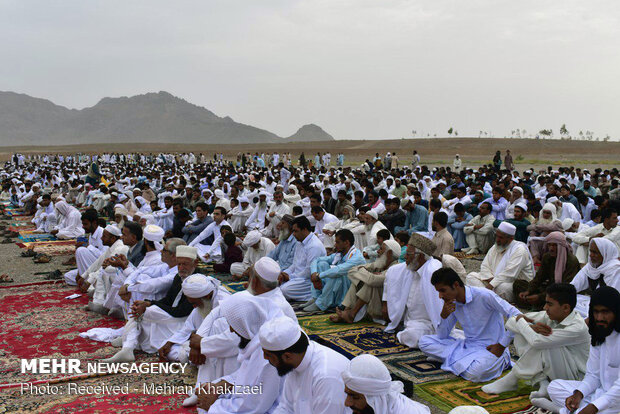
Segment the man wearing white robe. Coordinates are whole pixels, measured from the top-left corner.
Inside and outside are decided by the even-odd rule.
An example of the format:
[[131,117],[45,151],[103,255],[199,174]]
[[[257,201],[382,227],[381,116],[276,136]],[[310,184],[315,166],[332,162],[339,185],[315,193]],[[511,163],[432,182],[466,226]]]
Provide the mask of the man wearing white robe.
[[275,249],[275,246],[271,240],[265,237],[262,237],[262,233],[256,229],[248,233],[244,239],[242,244],[246,249],[243,260],[242,262],[232,263],[230,267],[230,272],[233,277],[238,278],[249,276],[248,269],[262,257],[264,257],[270,252]]
[[[279,377],[277,371],[264,357],[258,333],[260,329],[267,321],[280,317],[292,322],[289,318],[284,316],[278,307],[268,299],[255,297],[237,292],[221,304],[221,314],[226,320],[231,330],[238,337],[239,357],[238,355],[239,368],[231,373],[202,386],[198,392],[198,412],[214,414],[253,413],[271,413],[278,402],[282,387],[282,381]],[[225,386],[254,387],[261,386],[261,393],[225,393],[216,389]]]
[[551,382],[548,388],[548,392],[555,407],[546,408],[564,414],[595,414],[618,414],[620,407],[620,292],[610,287],[606,286],[598,289],[593,293],[589,313],[589,331],[592,339],[585,377],[580,381],[560,379]]
[[82,215],[76,208],[69,205],[63,200],[55,202],[56,217],[58,223],[50,233],[60,239],[73,239],[78,237],[84,235],[84,231],[81,219]]
[[547,199],[547,203],[552,203],[556,206],[557,210],[557,217],[562,221],[567,218],[571,218],[575,221],[580,222],[582,218],[580,213],[577,209],[572,203],[568,202],[563,202],[554,196]]
[[264,229],[265,225],[265,218],[267,215],[268,206],[267,199],[268,193],[265,191],[260,191],[258,196],[259,200],[254,209],[252,213],[245,223],[245,227],[249,230],[260,230]]
[[484,259],[479,272],[472,272],[467,275],[467,286],[485,287],[492,290],[505,300],[512,302],[518,291],[514,293],[516,281],[530,282],[535,274],[532,260],[528,248],[524,243],[514,240],[515,226],[506,222],[502,222],[496,232],[496,243],[488,252]]
[[[219,249],[219,239],[221,235],[220,231],[222,226],[231,224],[225,220],[226,214],[226,210],[221,207],[216,207],[213,212],[212,215],[214,221],[207,226],[200,234],[189,243],[189,246],[197,248],[198,255],[202,260],[207,261],[212,252],[213,254],[212,247]],[[203,244],[202,241],[213,240],[208,244]]]
[[440,322],[439,316],[443,305],[431,283],[431,276],[438,269],[442,267],[442,263],[431,256],[437,247],[432,241],[417,233],[412,233],[407,246],[406,261],[392,267],[387,271],[383,294],[383,299],[390,322],[385,329],[389,333],[397,330],[401,322],[405,325],[403,330],[397,333],[398,341],[411,348],[417,348],[419,340],[422,336],[433,333]]
[[467,254],[486,254],[493,244],[495,237],[495,230],[493,226],[495,218],[491,213],[492,206],[488,203],[481,203],[479,210],[479,214],[472,219],[469,223],[464,226],[463,230],[465,234],[466,241],[469,247],[461,250]]
[[[508,347],[514,335],[504,327],[504,318],[520,315],[518,310],[489,289],[465,286],[455,271],[448,268],[441,268],[433,274],[431,281],[444,303],[440,316],[442,320],[437,327],[436,334],[423,336],[419,341],[419,349],[429,357],[442,363],[441,369],[451,372],[473,382],[485,382],[499,377],[505,369],[510,367],[510,355]],[[464,332],[465,339],[457,339],[450,334],[458,321]]]
[[547,388],[550,381],[557,379],[580,380],[585,373],[590,344],[587,326],[582,317],[574,310],[577,300],[576,290],[571,284],[551,284],[547,289],[546,296],[545,311],[530,313],[509,318],[506,322],[506,328],[515,334],[514,343],[519,359],[508,374],[492,383],[483,386],[482,391],[488,394],[497,394],[518,390],[518,380],[523,380],[532,386],[539,386],[537,391],[530,394],[532,404],[543,409],[551,403],[548,399]]
[[285,379],[279,403],[272,414],[300,414],[304,413],[321,414],[341,414],[350,413],[349,409],[345,407],[344,383],[341,374],[348,366],[347,358],[335,351],[310,340],[302,331],[299,325],[286,317],[279,317],[271,320],[263,325],[259,332],[260,343],[265,357],[277,370],[278,374]]
[[38,201],[39,205],[38,209],[32,222],[37,227],[35,232],[43,233],[47,233],[51,232],[56,224],[56,217],[54,203],[51,202],[51,197],[48,195],[43,195]]
[[122,337],[122,349],[110,358],[103,360],[103,362],[131,362],[135,360],[133,352],[138,347],[145,352],[153,353],[163,346],[167,338],[180,329],[193,309],[192,305],[188,302],[182,291],[182,281],[194,272],[197,262],[197,253],[195,248],[181,245],[176,248],[176,257],[178,272],[165,297],[160,300],[137,300],[132,303],[130,318],[125,326]]
[[222,287],[220,281],[211,277],[200,274],[195,274],[186,278],[182,284],[182,291],[194,308],[186,320],[182,328],[174,333],[159,350],[159,355],[162,360],[187,362],[189,355],[189,341],[191,334],[197,331],[207,315],[215,308],[219,306],[220,302],[231,295],[226,289]]
[[321,241],[325,244],[325,240],[328,236],[323,232],[323,230],[327,224],[334,223],[339,221],[337,217],[331,214],[326,212],[321,206],[315,206],[311,208],[311,213],[314,219],[316,220],[314,232]]
[[588,254],[588,247],[591,240],[609,235],[617,227],[618,221],[618,215],[616,211],[612,209],[604,209],[601,213],[601,223],[595,226],[586,229],[578,233],[572,237],[572,242],[579,246],[575,254],[581,264],[585,264],[587,262]]
[[245,229],[245,224],[254,211],[253,207],[249,205],[249,201],[247,197],[239,197],[238,199],[239,205],[235,206],[228,214],[230,224],[232,228],[234,233],[242,233]]
[[350,360],[347,368],[342,374],[347,396],[345,406],[351,408],[354,414],[360,414],[368,412],[368,408],[372,409],[375,414],[430,414],[429,408],[408,398],[403,393],[404,387],[401,381],[393,381],[389,371],[380,359],[372,355],[362,354]]
[[89,234],[88,245],[77,247],[75,254],[75,260],[78,268],[65,273],[65,281],[70,285],[76,285],[81,288],[82,283],[84,279],[83,276],[87,270],[103,253],[106,248],[103,244],[101,239],[103,234],[103,229],[98,224],[98,216],[95,210],[88,210],[81,215],[81,224],[83,231]]

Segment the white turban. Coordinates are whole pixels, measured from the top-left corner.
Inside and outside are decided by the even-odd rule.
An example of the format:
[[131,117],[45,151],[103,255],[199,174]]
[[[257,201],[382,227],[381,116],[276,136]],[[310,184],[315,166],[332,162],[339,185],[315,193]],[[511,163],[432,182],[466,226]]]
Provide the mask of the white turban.
[[527,210],[527,205],[525,203],[521,202],[518,203],[514,206],[517,207],[518,207],[524,210],[524,212],[527,212],[528,208]]
[[551,213],[552,217],[550,221],[555,221],[557,218],[557,207],[553,204],[549,202],[548,202],[543,206],[542,211],[548,211]]
[[153,242],[157,250],[161,251],[163,247],[161,243],[163,239],[165,233],[163,229],[156,225],[148,225],[144,228],[143,237],[147,240]]
[[559,201],[559,199],[557,197],[553,196],[547,199],[548,204],[549,203],[554,203]]
[[562,221],[562,226],[564,231],[568,231],[573,225],[575,221],[574,220],[570,218],[567,218]]
[[183,245],[180,245],[176,247],[176,257],[178,258],[182,257],[186,258],[195,259],[197,258],[197,248],[195,247]]
[[222,190],[218,189],[217,188],[214,192],[214,195],[218,198],[220,199],[225,198],[225,194]]
[[122,234],[120,229],[115,225],[111,224],[109,224],[103,229],[107,232],[117,237],[121,237]]
[[384,243],[392,252],[392,256],[394,259],[398,259],[400,255],[401,251],[401,247],[398,243],[398,242],[392,239],[390,240],[385,240]]
[[296,343],[300,338],[302,334],[301,328],[297,322],[286,316],[275,318],[264,324],[259,331],[259,337],[261,346],[264,350],[271,351],[284,351]]
[[247,197],[243,196],[238,198],[239,203],[249,203],[249,199]]
[[247,248],[254,245],[260,241],[262,237],[262,236],[261,232],[257,230],[253,230],[248,233],[244,239],[242,245]]
[[257,274],[263,279],[269,282],[276,282],[281,271],[281,269],[279,265],[276,261],[269,257],[263,257],[254,264],[254,269]]
[[184,296],[192,298],[202,298],[217,290],[219,288],[220,282],[212,277],[208,277],[202,274],[193,274],[184,279],[182,283],[182,289]]
[[516,227],[513,225],[507,222],[503,222],[498,226],[498,230],[503,233],[512,236],[514,236],[516,232]]
[[392,381],[389,371],[381,361],[376,357],[368,354],[364,354],[356,357],[349,361],[347,369],[341,374],[345,385],[354,392],[364,395],[369,406],[373,409],[375,413],[398,413],[411,412],[406,410],[407,406],[407,399],[402,393],[404,389],[402,382],[398,381]]
[[244,292],[238,292],[227,298],[220,304],[221,308],[221,314],[226,320],[232,329],[240,336],[246,339],[252,339],[257,335],[262,325],[269,319],[270,315],[278,315],[274,311],[279,309],[271,300],[252,296]]
[[376,220],[378,220],[378,216],[377,212],[373,209],[370,209],[366,214],[372,217]]
[[513,189],[514,190],[516,190],[519,191],[522,195],[524,192],[522,188],[518,186],[514,186]]

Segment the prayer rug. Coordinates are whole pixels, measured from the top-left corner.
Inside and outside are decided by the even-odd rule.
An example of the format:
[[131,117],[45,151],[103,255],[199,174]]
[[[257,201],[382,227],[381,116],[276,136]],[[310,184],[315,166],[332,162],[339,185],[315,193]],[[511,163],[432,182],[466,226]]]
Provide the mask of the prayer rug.
[[32,223],[24,221],[25,222],[15,222],[10,224],[7,228],[8,231],[18,232],[29,231],[35,230],[36,228]]
[[35,252],[40,253],[45,253],[52,256],[57,255],[67,255],[71,254],[75,252],[75,240],[57,240],[55,241],[47,241],[33,242],[15,243],[21,248],[33,248]]
[[382,356],[407,352],[411,349],[399,343],[396,338],[395,334],[384,333],[383,328],[375,327],[364,327],[356,329],[350,329],[346,331],[316,335],[317,341],[331,348],[344,355],[350,359],[358,355],[366,353],[379,357]]
[[19,222],[29,222],[35,217],[33,216],[13,216],[12,220]]
[[413,350],[408,353],[384,356],[380,358],[388,368],[393,375],[403,382],[408,382],[414,385],[429,382],[455,378],[454,374],[441,370],[441,363],[432,361],[427,361],[426,355],[422,352],[418,350]]
[[21,241],[25,243],[30,242],[55,241],[56,237],[50,234],[43,234],[33,233],[25,231],[21,231],[19,237],[18,237]]
[[88,304],[88,296],[84,294],[76,299],[64,299],[69,295],[80,292],[76,289],[62,284],[40,282],[33,284],[3,287],[0,291],[0,308],[3,314],[0,323],[0,384],[5,384],[37,380],[48,379],[54,377],[38,374],[21,374],[20,358],[60,358],[97,359],[111,356],[116,349],[106,343],[92,341],[79,337],[79,333],[87,330],[94,326],[101,327],[118,328],[123,326],[123,322],[118,320],[83,310],[84,305]]
[[449,411],[457,406],[466,405],[475,405],[480,406],[487,410],[490,414],[510,414],[520,412],[530,407],[529,393],[533,390],[531,387],[521,384],[517,391],[504,393],[499,395],[492,395],[484,393],[480,388],[487,383],[474,383],[463,379],[459,378],[427,383],[415,385],[415,390],[416,394],[430,403],[445,411]]
[[466,259],[472,259],[481,256],[483,257],[485,255],[475,254],[467,254],[463,252],[454,252],[452,255],[457,258],[461,260]]
[[349,331],[364,327],[374,327],[379,325],[373,322],[361,321],[357,323],[353,324],[334,323],[329,320],[329,314],[320,314],[322,315],[302,316],[298,316],[298,320],[300,325],[308,335],[314,334],[318,335],[322,334]]
[[229,291],[234,294],[234,293],[242,291],[246,289],[244,285],[248,282],[227,282],[222,285]]

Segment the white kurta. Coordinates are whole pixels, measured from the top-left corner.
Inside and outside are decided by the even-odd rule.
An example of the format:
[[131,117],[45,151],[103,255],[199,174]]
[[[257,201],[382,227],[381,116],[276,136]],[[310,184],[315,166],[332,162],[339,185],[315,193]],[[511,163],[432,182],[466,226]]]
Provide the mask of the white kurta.
[[572,237],[572,241],[578,246],[575,254],[580,263],[583,264],[588,263],[589,247],[590,238],[595,236],[599,234],[603,234],[605,236],[609,235],[613,229],[606,229],[602,223],[592,227],[588,228],[576,234]]
[[252,266],[261,258],[266,256],[270,252],[276,248],[272,241],[265,237],[261,237],[260,243],[258,248],[250,247],[245,251],[243,262],[240,262],[231,264],[230,271],[231,275],[240,275],[251,266]]

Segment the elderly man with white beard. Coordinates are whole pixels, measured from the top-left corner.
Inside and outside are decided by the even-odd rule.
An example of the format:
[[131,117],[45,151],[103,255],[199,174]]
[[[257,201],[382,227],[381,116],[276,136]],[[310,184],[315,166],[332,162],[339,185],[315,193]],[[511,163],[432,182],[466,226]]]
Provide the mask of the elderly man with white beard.
[[182,284],[182,290],[188,301],[194,308],[186,320],[182,328],[173,334],[159,350],[159,356],[161,360],[187,362],[189,355],[189,341],[191,334],[197,331],[207,315],[225,299],[231,295],[226,289],[222,287],[220,281],[211,277],[200,274],[195,274],[186,278]]
[[502,222],[496,232],[496,243],[488,252],[483,261],[479,272],[468,273],[466,281],[468,286],[483,287],[492,290],[505,300],[512,302],[515,296],[527,289],[527,283],[534,278],[534,267],[528,248],[524,243],[514,240],[515,226],[506,222]]
[[146,353],[154,353],[162,346],[166,339],[182,327],[193,308],[183,293],[182,288],[182,283],[184,279],[193,274],[198,261],[196,248],[188,246],[178,246],[176,250],[176,257],[178,272],[166,294],[161,300],[140,300],[134,301],[131,307],[130,318],[125,326],[122,337],[122,349],[112,357],[102,361],[105,362],[131,362],[135,360],[134,349],[138,347]]
[[242,244],[246,249],[242,262],[232,263],[230,267],[230,272],[234,279],[238,279],[248,277],[250,267],[254,265],[258,259],[265,256],[270,252],[275,249],[275,246],[271,240],[265,237],[263,237],[261,232],[257,230],[253,230],[248,233],[243,240]]
[[371,209],[364,214],[360,215],[360,220],[365,224],[364,228],[363,233],[366,237],[363,237],[364,241],[363,246],[356,246],[361,250],[368,246],[377,245],[377,233],[383,229],[387,229],[383,223],[378,220],[378,215],[376,211]]
[[249,231],[254,230],[261,230],[265,228],[265,219],[267,215],[268,207],[267,198],[269,194],[265,191],[260,191],[258,197],[259,199],[257,204],[256,204],[252,213],[245,223],[245,226]]
[[367,354],[362,354],[350,360],[347,368],[342,374],[346,395],[345,406],[351,408],[353,414],[430,414],[429,408],[408,398],[403,393],[404,387],[401,381],[392,381],[390,373],[386,366],[377,357]]
[[290,207],[283,202],[284,197],[282,191],[277,190],[273,194],[273,201],[270,202],[268,206],[268,212],[265,218],[266,226],[265,228],[261,230],[262,234],[266,237],[271,238],[277,237],[279,232],[277,226],[282,219],[284,215],[290,214]]
[[440,321],[440,314],[443,304],[435,292],[430,280],[434,271],[442,267],[442,262],[432,257],[436,247],[432,241],[417,233],[412,233],[407,246],[406,261],[390,268],[387,272],[383,294],[384,312],[389,319],[389,323],[385,330],[391,332],[397,331],[402,322],[405,328],[397,334],[398,341],[412,348],[417,348],[419,340],[422,336],[434,333],[436,328]]
[[232,228],[235,233],[242,233],[245,229],[245,224],[254,211],[254,207],[250,206],[249,201],[247,197],[243,196],[238,198],[239,204],[230,210],[226,217],[229,219],[230,224]]
[[547,203],[551,203],[555,205],[557,209],[557,217],[562,221],[567,218],[570,218],[576,221],[581,221],[582,218],[580,213],[577,209],[572,203],[568,202],[564,203],[556,197],[552,196],[547,199]]
[[[270,413],[276,407],[282,388],[282,381],[278,375],[278,371],[264,357],[258,333],[263,324],[275,318],[281,317],[290,321],[270,299],[250,296],[241,292],[231,296],[221,304],[221,314],[226,320],[232,332],[237,336],[238,356],[239,367],[236,371],[201,386],[197,393],[199,413],[221,414],[244,413]],[[261,386],[261,393],[238,393],[226,391],[223,389],[236,386],[245,387],[256,387]]]
[[557,208],[551,203],[546,203],[543,207],[540,213],[540,216],[536,222],[528,226],[527,229],[530,233],[529,234],[528,245],[530,249],[534,263],[538,264],[542,262],[544,239],[545,237],[552,232],[563,232],[562,222],[556,216]]
[[292,233],[292,225],[294,218],[291,214],[285,214],[277,225],[278,233],[278,243],[275,248],[275,249],[268,253],[266,257],[269,257],[277,262],[281,269],[287,269],[293,264],[295,249],[297,241]]

